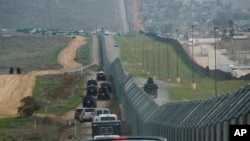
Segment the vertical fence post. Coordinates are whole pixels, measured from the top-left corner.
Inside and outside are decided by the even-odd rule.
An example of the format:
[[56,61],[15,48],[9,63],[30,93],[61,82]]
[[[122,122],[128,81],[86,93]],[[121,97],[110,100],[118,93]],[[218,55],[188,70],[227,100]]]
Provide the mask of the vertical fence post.
[[202,128],[201,127],[197,127],[196,130],[196,139],[197,141],[201,141],[201,130]]
[[221,141],[229,141],[229,121],[224,121],[223,126],[223,140]]
[[205,126],[205,141],[209,141],[209,138],[210,134],[209,136],[210,130],[209,126]]
[[205,141],[205,127],[201,127],[200,132],[200,139],[201,141]]
[[176,136],[176,140],[179,141],[180,141],[181,135],[181,130],[178,126],[176,129],[176,134],[177,132]]
[[194,127],[192,128],[191,129],[191,136],[192,134],[191,139],[194,140],[195,140],[195,133],[196,135],[195,131],[195,127]]
[[211,134],[210,132],[211,136],[210,141],[215,141],[215,136],[216,132],[215,128],[216,128],[214,124],[213,125],[212,123],[210,127],[212,128],[210,128],[211,132]]
[[188,141],[192,141],[192,132],[191,127],[188,127]]
[[247,124],[250,125],[250,113],[249,113],[246,115],[247,119]]
[[221,141],[223,140],[223,124],[224,123],[220,122],[216,124],[216,140]]
[[181,141],[187,140],[187,134],[186,125],[183,129],[183,135]]

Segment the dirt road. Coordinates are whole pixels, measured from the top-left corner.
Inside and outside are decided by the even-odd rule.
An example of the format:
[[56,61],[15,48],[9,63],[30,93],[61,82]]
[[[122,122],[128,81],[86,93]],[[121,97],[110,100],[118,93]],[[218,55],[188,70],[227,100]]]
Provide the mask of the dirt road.
[[58,74],[63,73],[68,70],[79,67],[82,65],[74,61],[75,55],[77,50],[81,45],[85,44],[85,38],[79,36],[72,40],[69,44],[67,48],[66,48],[59,54],[58,61],[63,67],[61,70],[55,70],[37,71],[33,71],[26,74],[16,75],[7,75],[9,74],[0,75],[0,118],[11,117],[13,117],[17,115],[17,107],[20,106],[20,100],[24,97],[32,95],[32,90],[34,86],[35,82],[35,78],[37,75],[54,74]]

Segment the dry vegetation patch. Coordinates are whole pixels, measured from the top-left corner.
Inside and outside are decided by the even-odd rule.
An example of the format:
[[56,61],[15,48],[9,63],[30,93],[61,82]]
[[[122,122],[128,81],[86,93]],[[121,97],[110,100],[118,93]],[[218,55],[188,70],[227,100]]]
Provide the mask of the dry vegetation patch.
[[42,117],[44,118],[38,117],[32,117],[30,118],[19,118],[13,119],[13,120],[9,125],[8,129],[0,131],[0,140],[7,141],[39,141],[46,140],[50,141],[54,140],[58,140],[60,133],[64,126],[65,125],[61,123],[54,119],[47,117]]
[[[67,109],[67,107],[73,107],[80,102],[83,90],[82,88],[83,78],[80,78],[79,75],[75,74],[76,75],[69,75],[60,74],[56,75],[49,75],[39,76],[37,77],[35,89],[34,88],[33,94],[36,99],[38,99],[40,105],[43,107],[47,106],[48,108],[48,112],[62,111],[63,110]],[[72,103],[72,105],[70,106],[66,106],[70,103]]]

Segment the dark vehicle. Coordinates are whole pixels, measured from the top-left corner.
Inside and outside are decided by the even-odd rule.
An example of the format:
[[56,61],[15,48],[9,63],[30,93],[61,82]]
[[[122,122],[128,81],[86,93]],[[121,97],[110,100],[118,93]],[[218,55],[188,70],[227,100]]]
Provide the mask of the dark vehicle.
[[97,105],[96,100],[93,96],[88,95],[84,96],[84,97],[82,101],[82,103],[83,107],[92,108],[96,108]]
[[105,71],[99,71],[96,75],[96,80],[99,81],[106,81],[106,76],[104,72]]
[[110,93],[107,87],[102,87],[100,88],[99,89],[98,96],[98,100],[110,100]]
[[106,88],[110,91],[108,92],[112,92],[111,85],[111,83],[109,82],[103,82],[99,85],[103,88]]
[[13,74],[14,70],[14,68],[12,66],[9,71],[9,74]]
[[88,86],[87,87],[87,95],[96,96],[97,96],[97,86],[95,85],[90,85]]
[[81,113],[82,113],[83,109],[83,107],[79,107],[74,110],[75,111],[74,118],[75,120],[79,121]]
[[157,93],[158,87],[156,83],[154,83],[153,78],[148,78],[147,83],[145,83],[143,88],[145,92],[154,98],[157,98],[158,92]]
[[87,81],[87,86],[92,85],[93,85],[97,86],[97,80],[94,80],[92,79]]
[[119,45],[120,44],[116,43],[115,42],[114,47],[119,47]]
[[17,74],[21,74],[21,69],[19,67],[16,69],[17,73]]
[[93,121],[92,124],[92,137],[99,135],[121,135],[121,122],[120,120],[117,120],[113,121]]

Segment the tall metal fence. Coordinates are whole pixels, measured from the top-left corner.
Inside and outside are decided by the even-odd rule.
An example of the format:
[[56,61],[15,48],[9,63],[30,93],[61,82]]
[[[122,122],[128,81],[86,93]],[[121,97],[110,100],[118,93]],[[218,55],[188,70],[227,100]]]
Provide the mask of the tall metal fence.
[[[132,127],[132,133],[135,135],[143,135],[148,136],[148,135],[165,137],[169,140],[174,141],[229,141],[229,125],[240,124],[245,125],[250,124],[250,85],[243,87],[238,90],[228,94],[222,95],[208,99],[185,102],[169,103],[160,106],[146,94],[141,88],[136,85],[132,75],[124,71],[121,60],[118,58],[109,64],[106,53],[103,53],[103,57],[104,67],[112,77],[117,96],[122,108],[124,120],[128,121]],[[103,48],[105,46],[104,42],[100,42]],[[101,35],[100,38],[104,38]],[[104,39],[99,40],[103,41]]]

